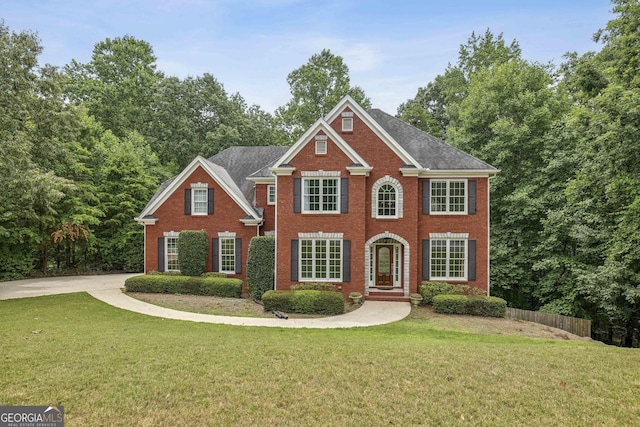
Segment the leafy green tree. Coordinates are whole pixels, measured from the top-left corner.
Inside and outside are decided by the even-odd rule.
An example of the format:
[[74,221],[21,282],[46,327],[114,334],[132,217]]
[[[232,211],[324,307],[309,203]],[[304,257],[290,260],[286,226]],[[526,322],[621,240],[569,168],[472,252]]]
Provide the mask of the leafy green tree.
[[279,126],[294,142],[308,128],[320,118],[325,116],[345,95],[349,95],[365,109],[370,108],[370,101],[359,86],[351,86],[349,74],[349,70],[342,57],[335,55],[325,48],[318,54],[314,54],[307,63],[292,71],[287,78],[292,98],[289,102],[276,110],[276,117]]
[[93,153],[98,165],[95,174],[96,184],[98,189],[99,209],[103,212],[104,217],[96,230],[98,256],[105,270],[141,271],[143,267],[143,230],[133,220],[142,210],[157,188],[158,178],[163,173],[155,154],[145,142],[141,135],[135,132],[129,133],[125,138],[119,139],[108,130],[96,145]]
[[419,128],[438,137],[445,138],[450,124],[457,124],[459,104],[465,99],[474,74],[482,70],[489,69],[512,60],[521,58],[521,50],[518,43],[514,40],[508,46],[504,41],[502,33],[495,37],[488,28],[483,36],[472,33],[466,44],[460,46],[458,60],[455,65],[449,64],[443,74],[439,75],[424,87],[419,88],[415,97],[402,104],[398,109],[398,117]]
[[[82,168],[82,150],[72,142],[78,137],[77,126],[81,116],[80,112],[65,102],[62,92],[62,79],[57,70],[50,66],[38,67],[38,57],[42,50],[37,37],[29,32],[14,33],[0,23],[0,142],[2,146],[0,186],[4,189],[0,196],[0,278],[19,278],[31,271],[37,262],[40,268],[45,272],[48,264],[48,251],[52,241],[52,233],[56,231],[74,215],[86,206],[86,199],[76,198],[81,189],[75,184],[76,172]],[[76,203],[68,203],[75,198]]]
[[184,167],[198,155],[209,157],[231,146],[240,145],[270,145],[281,143],[284,139],[275,129],[271,115],[254,106],[248,107],[240,94],[228,95],[221,84],[210,73],[195,78],[189,77],[183,80],[173,77],[164,78],[160,82],[152,103],[152,119],[147,134],[148,140],[164,164],[171,165],[176,172]]
[[162,74],[156,70],[156,58],[150,45],[146,42],[129,35],[112,39],[108,38],[96,44],[94,48],[91,61],[85,64],[79,63],[74,60],[64,68],[68,77],[67,94],[72,101],[84,103],[90,112],[102,125],[105,129],[110,130],[118,137],[124,137],[130,130],[144,134],[148,127],[151,117],[151,102]]

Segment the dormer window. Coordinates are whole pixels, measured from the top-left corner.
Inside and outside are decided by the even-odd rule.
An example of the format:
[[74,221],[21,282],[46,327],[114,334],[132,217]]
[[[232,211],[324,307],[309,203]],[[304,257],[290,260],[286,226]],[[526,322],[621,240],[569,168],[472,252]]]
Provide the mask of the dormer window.
[[353,130],[353,112],[343,112],[342,115],[342,132],[352,132]]
[[315,154],[318,155],[326,155],[327,153],[327,136],[325,135],[317,135],[315,138]]

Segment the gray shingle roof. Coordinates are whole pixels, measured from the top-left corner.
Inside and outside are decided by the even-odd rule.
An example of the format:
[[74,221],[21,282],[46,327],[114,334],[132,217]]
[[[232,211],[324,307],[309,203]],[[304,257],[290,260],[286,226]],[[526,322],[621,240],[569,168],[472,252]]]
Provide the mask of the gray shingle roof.
[[209,158],[208,160],[224,168],[241,191],[245,198],[252,206],[255,204],[254,184],[246,179],[248,176],[272,176],[267,169],[277,160],[284,155],[290,147],[278,146],[233,146]]
[[366,112],[401,146],[424,168],[432,170],[467,170],[497,172],[498,170],[489,164],[470,155],[425,132],[410,125],[378,109],[371,109]]
[[[210,167],[216,174],[231,190],[236,196],[247,201],[249,206],[253,208],[258,217],[262,217],[262,209],[255,209],[255,199],[254,184],[246,179],[250,174],[256,176],[260,171],[264,171],[265,176],[271,176],[267,169],[291,147],[273,146],[235,146],[227,149],[207,159]],[[178,175],[177,175],[162,183],[154,195],[144,208],[143,212],[171,185]]]

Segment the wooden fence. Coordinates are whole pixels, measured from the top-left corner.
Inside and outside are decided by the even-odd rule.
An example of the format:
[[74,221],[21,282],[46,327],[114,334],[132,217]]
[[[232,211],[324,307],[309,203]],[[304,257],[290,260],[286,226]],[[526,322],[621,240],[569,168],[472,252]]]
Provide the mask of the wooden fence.
[[590,320],[542,312],[517,309],[508,307],[507,310],[507,317],[543,324],[551,327],[558,328],[579,336],[586,337],[591,337],[591,322]]

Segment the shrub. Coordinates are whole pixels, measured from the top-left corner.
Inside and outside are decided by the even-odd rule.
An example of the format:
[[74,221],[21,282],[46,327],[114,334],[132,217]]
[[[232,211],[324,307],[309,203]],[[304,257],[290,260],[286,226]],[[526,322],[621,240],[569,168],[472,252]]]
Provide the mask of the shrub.
[[226,278],[227,276],[227,274],[223,272],[206,272],[202,274],[201,277],[209,277]]
[[438,313],[451,314],[465,314],[468,297],[464,295],[452,295],[443,294],[434,296],[432,300],[433,306],[434,311]]
[[489,296],[484,298],[483,299],[483,307],[482,314],[483,316],[498,317],[505,317],[507,304],[505,300],[501,298]]
[[241,297],[242,282],[240,279],[208,277],[179,276],[159,275],[142,275],[131,277],[125,281],[125,290],[128,292],[138,292],[161,293],[184,294],[216,296],[225,297]]
[[333,291],[310,290],[284,291],[279,291],[269,290],[263,296],[263,302],[265,311],[274,311],[274,310],[307,314],[322,314],[331,315],[342,314],[344,311],[344,299],[341,293]]
[[247,268],[247,284],[251,293],[254,298],[261,299],[264,293],[273,289],[275,277],[275,238],[271,236],[256,236],[251,239],[248,251]]
[[451,284],[444,282],[423,282],[420,289],[420,292],[423,297],[423,304],[431,304],[433,299],[436,295],[453,294],[453,287]]
[[466,297],[468,298],[466,303],[465,314],[471,315],[482,316],[484,311],[485,303],[485,298],[479,297]]
[[269,290],[262,295],[263,306],[265,311],[276,311],[292,312],[292,308],[291,299],[293,295],[293,291],[281,291]]
[[336,285],[331,283],[313,282],[304,282],[306,283],[301,283],[294,285],[292,285],[290,289],[295,291],[302,290],[313,290],[332,291],[336,291]]
[[183,276],[200,276],[205,272],[208,252],[208,236],[205,230],[196,231],[190,230],[180,231],[178,239],[178,268]]

